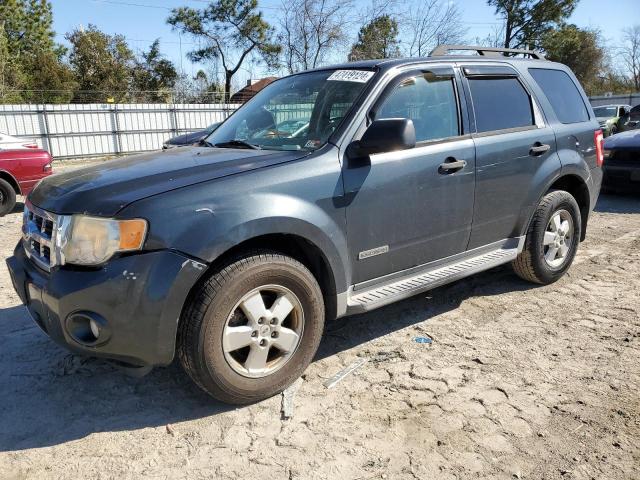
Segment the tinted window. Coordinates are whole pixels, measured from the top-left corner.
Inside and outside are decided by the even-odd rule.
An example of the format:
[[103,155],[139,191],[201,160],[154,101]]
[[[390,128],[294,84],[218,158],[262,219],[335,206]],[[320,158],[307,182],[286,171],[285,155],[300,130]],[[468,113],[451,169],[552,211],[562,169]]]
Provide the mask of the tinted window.
[[602,107],[598,107],[594,108],[594,114],[598,117],[615,117],[617,113],[617,108],[614,106],[604,106]]
[[563,123],[574,123],[588,121],[589,115],[581,95],[572,79],[563,71],[557,70],[530,68],[529,72],[538,84],[548,99],[559,121]]
[[470,78],[469,82],[476,121],[477,132],[483,132],[529,126],[534,125],[531,102],[528,94],[516,78],[488,78],[478,79]]
[[459,135],[457,105],[454,88],[453,80],[449,78],[436,77],[432,74],[428,73],[404,79],[384,101],[376,115],[376,119],[391,118],[407,118],[413,121],[416,132],[416,138],[418,142],[450,137]]

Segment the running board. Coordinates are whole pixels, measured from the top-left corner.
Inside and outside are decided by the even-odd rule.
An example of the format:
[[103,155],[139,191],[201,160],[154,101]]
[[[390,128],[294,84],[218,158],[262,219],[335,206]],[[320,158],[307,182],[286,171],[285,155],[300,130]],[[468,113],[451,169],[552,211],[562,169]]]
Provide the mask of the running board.
[[423,269],[419,273],[413,272],[412,276],[377,285],[364,291],[350,291],[347,302],[347,314],[354,314],[369,311],[414,295],[498,266],[509,262],[515,259],[521,249],[521,241],[519,245],[511,248],[500,248],[460,259],[447,263]]

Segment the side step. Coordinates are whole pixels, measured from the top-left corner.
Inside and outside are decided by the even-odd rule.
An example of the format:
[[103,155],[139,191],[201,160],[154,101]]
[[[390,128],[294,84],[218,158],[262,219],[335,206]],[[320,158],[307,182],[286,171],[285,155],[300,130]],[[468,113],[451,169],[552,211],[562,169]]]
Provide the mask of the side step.
[[410,276],[383,284],[374,286],[370,289],[362,291],[350,292],[347,304],[349,314],[358,313],[372,310],[397,301],[474,274],[509,262],[515,259],[519,252],[520,248],[501,248],[455,261],[447,264],[435,266],[430,269],[427,267],[423,270]]

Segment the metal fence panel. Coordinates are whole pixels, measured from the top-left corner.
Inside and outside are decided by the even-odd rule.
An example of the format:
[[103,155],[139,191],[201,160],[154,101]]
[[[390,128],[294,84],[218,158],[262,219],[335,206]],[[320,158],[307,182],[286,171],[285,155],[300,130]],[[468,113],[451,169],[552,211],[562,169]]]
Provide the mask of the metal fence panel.
[[626,105],[635,106],[640,104],[640,93],[634,93],[630,94],[626,94],[603,96],[595,96],[589,97],[590,102],[593,107],[600,106],[616,104],[621,105]]
[[0,105],[0,132],[19,137],[34,139],[41,147],[46,149],[56,158],[68,158],[142,152],[159,149],[167,138],[184,133],[199,130],[213,123],[222,121],[240,105],[233,104],[84,104],[46,105]]

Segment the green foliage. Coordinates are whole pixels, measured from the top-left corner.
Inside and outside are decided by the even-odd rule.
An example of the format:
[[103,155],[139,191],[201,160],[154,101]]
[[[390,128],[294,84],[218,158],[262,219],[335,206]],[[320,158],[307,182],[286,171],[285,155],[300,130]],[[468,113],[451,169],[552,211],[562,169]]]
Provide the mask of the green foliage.
[[32,55],[36,52],[43,51],[53,51],[55,47],[52,25],[53,21],[51,3],[45,0],[0,0],[0,22],[4,22],[4,29],[7,40],[8,50],[14,54],[21,55]]
[[550,31],[555,26],[570,16],[579,0],[486,0],[489,5],[495,7],[496,13],[505,19],[504,48],[539,48],[542,36]]
[[548,59],[565,64],[570,68],[588,93],[592,93],[597,82],[598,76],[603,72],[605,52],[599,41],[599,31],[591,29],[581,29],[572,24],[564,24],[559,28],[550,30],[543,35],[540,43]]
[[21,69],[16,56],[10,53],[8,46],[9,42],[4,30],[4,25],[0,22],[0,103],[20,103],[22,100],[20,93],[14,90],[22,85],[24,81]]
[[[61,61],[65,50],[54,42],[52,11],[50,2],[43,0],[0,0],[0,103],[43,102],[59,103],[70,101],[70,92],[74,87],[73,78],[68,67]],[[45,95],[44,90],[48,91]]]
[[133,86],[134,92],[144,92],[144,101],[153,102],[165,102],[171,99],[171,90],[175,86],[178,76],[175,68],[172,62],[163,57],[160,51],[160,47],[159,40],[155,40],[150,47],[148,52],[142,52],[140,58],[136,59],[132,74],[133,78]]
[[205,46],[189,52],[190,59],[197,62],[215,59],[220,60],[225,71],[225,92],[230,93],[232,79],[250,54],[256,55],[270,67],[276,67],[281,47],[273,42],[274,32],[271,26],[262,18],[262,14],[257,9],[257,0],[216,0],[203,9],[196,9],[189,7],[174,8],[166,22],[175,29],[191,35],[196,39],[204,41]]
[[400,56],[398,35],[399,31],[397,21],[387,15],[383,15],[375,18],[359,30],[357,42],[353,45],[348,56],[349,61],[363,60],[368,59],[391,58]]
[[94,91],[98,93],[98,98],[89,99],[90,101],[105,102],[111,98],[117,102],[126,101],[131,81],[131,73],[134,67],[134,55],[122,35],[109,35],[99,30],[93,25],[89,25],[88,30],[77,29],[65,36],[72,46],[69,57],[69,61],[74,71],[79,90],[74,97],[74,101],[84,101],[89,100],[83,96],[83,91]]

